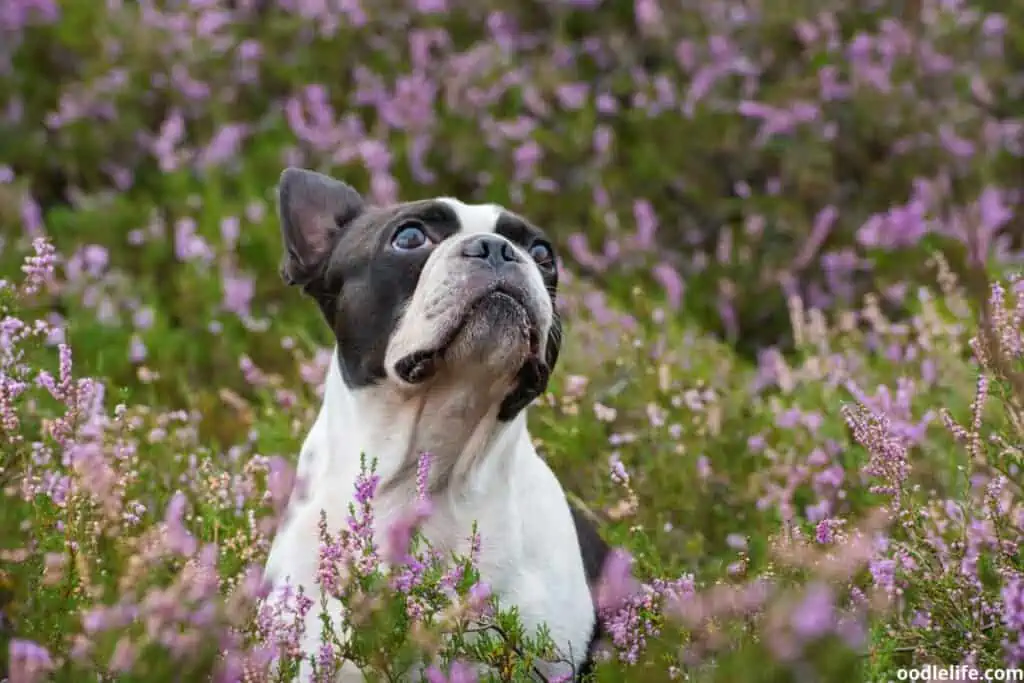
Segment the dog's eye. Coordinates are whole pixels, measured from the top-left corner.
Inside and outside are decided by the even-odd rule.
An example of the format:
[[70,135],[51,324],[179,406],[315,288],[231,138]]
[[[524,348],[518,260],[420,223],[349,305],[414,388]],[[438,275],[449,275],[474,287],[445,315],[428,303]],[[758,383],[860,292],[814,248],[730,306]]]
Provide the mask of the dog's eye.
[[551,266],[554,258],[552,250],[546,243],[538,242],[531,246],[529,250],[530,255],[538,265],[547,266]]
[[423,229],[418,224],[410,223],[399,228],[396,232],[392,240],[392,244],[396,249],[403,250],[415,250],[429,243],[429,239]]

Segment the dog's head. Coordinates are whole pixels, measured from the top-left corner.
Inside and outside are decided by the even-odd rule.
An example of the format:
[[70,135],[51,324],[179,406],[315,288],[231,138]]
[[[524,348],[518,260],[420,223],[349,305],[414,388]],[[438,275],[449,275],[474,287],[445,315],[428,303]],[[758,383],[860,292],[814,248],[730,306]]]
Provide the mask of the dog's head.
[[414,392],[436,380],[499,383],[507,385],[497,418],[508,421],[545,389],[559,352],[561,327],[553,304],[558,280],[554,248],[540,229],[496,205],[470,205],[448,198],[407,202],[384,208],[371,206],[348,184],[311,171],[289,168],[281,176],[279,187],[280,217],[285,249],[282,274],[288,283],[299,285],[317,301],[336,338],[342,375],[352,389],[388,382],[403,391]]

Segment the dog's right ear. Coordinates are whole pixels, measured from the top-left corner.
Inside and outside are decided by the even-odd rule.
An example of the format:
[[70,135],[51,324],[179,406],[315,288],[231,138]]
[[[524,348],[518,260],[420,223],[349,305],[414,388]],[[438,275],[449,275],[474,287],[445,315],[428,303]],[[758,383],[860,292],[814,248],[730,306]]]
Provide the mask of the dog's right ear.
[[280,220],[285,252],[281,268],[282,277],[289,284],[306,286],[315,278],[324,261],[330,254],[342,227],[361,214],[365,208],[364,200],[356,190],[341,181],[313,171],[290,167],[281,174],[278,186]]

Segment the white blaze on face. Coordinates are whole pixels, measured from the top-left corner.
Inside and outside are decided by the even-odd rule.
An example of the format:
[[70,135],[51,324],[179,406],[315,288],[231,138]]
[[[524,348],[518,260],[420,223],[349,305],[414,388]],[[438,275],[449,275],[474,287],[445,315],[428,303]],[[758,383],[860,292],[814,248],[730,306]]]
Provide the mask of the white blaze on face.
[[[423,268],[415,291],[389,344],[385,360],[386,371],[394,378],[395,363],[410,355],[434,349],[457,324],[464,313],[465,304],[493,282],[492,275],[461,255],[461,249],[465,241],[481,234],[494,234],[505,209],[495,204],[467,204],[451,197],[436,198],[451,208],[459,220],[460,230],[436,246]],[[521,282],[540,323],[539,338],[545,342],[553,319],[553,308],[541,273],[523,247],[501,236],[522,256]],[[521,362],[521,350],[511,345],[507,349],[495,348],[489,358],[498,365]],[[503,358],[501,351],[508,351],[508,358]]]
[[504,211],[503,207],[495,204],[467,204],[457,199],[449,197],[440,197],[436,199],[452,208],[458,218],[460,225],[460,234],[478,234],[495,232],[498,220]]

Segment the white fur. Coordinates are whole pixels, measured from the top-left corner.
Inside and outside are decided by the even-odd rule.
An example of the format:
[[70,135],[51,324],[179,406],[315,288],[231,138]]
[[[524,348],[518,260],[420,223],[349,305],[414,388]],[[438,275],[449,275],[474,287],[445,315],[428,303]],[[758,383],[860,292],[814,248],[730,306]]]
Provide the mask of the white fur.
[[[352,390],[343,381],[336,352],[330,364],[322,407],[303,444],[297,474],[305,483],[307,496],[293,495],[283,524],[274,540],[266,565],[267,577],[277,589],[286,583],[303,587],[316,604],[307,619],[303,651],[314,655],[320,646],[319,589],[315,581],[318,554],[318,521],[322,509],[333,534],[345,524],[362,453],[376,460],[382,485],[407,468],[409,457],[428,450],[439,461],[455,463],[450,485],[434,498],[434,512],[422,531],[434,548],[466,553],[474,520],[482,537],[479,571],[504,606],[516,606],[528,633],[545,624],[566,661],[539,667],[546,676],[566,674],[583,662],[594,625],[594,614],[575,529],[564,491],[551,470],[536,452],[527,429],[525,411],[506,424],[496,420],[497,409],[513,378],[496,357],[449,368],[425,388],[412,391],[394,378],[375,386]],[[374,500],[376,541],[385,548],[387,527],[406,512],[414,498],[413,481],[401,481]],[[492,205],[467,205],[452,199],[443,199],[457,211],[465,234],[492,231],[501,209]],[[442,285],[446,251],[434,252],[420,280],[416,296]],[[546,299],[542,277],[537,273],[529,278],[531,291]],[[425,299],[414,297],[404,315],[412,322]],[[344,635],[339,604],[330,609],[336,632]],[[361,674],[349,668],[337,680],[359,680]],[[311,680],[308,663],[301,669],[300,680]],[[548,303],[546,325],[550,327],[552,311]]]
[[477,234],[493,232],[497,221],[504,210],[501,206],[494,204],[467,204],[457,199],[449,197],[440,197],[436,200],[446,204],[454,210],[459,219],[462,233]]

